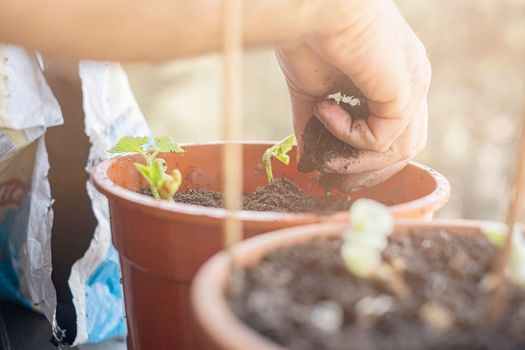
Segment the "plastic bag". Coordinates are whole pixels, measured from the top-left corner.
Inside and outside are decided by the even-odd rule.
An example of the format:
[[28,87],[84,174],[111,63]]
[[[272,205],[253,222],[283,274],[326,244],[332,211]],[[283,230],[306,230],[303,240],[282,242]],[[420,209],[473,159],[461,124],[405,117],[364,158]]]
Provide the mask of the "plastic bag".
[[57,102],[44,80],[37,55],[28,53],[16,46],[0,46],[0,242],[1,251],[0,262],[0,297],[28,305],[37,305],[51,319],[56,305],[55,291],[51,282],[51,266],[50,233],[53,217],[51,206],[52,202],[47,175],[49,167],[43,136],[47,128],[62,123],[62,116]]
[[[91,182],[87,182],[87,189],[98,224],[92,241],[85,255],[74,264],[69,281],[69,285],[73,294],[73,300],[77,314],[77,334],[73,345],[98,342],[117,336],[126,335],[123,300],[118,254],[111,243],[111,236],[108,205],[105,197],[96,190]],[[80,74],[84,99],[85,125],[86,133],[90,140],[91,148],[86,170],[91,173],[94,166],[109,157],[107,151],[124,135],[150,135],[149,129],[131,91],[125,74],[119,65],[93,62],[81,62],[80,67]]]
[[[56,294],[51,279],[51,233],[53,218],[51,190],[47,178],[49,166],[44,137],[47,128],[63,123],[60,108],[46,82],[42,72],[43,67],[38,55],[10,45],[0,46],[0,297],[34,307],[42,311],[53,325],[53,335],[57,344],[61,344],[69,330],[58,324],[56,314]],[[97,342],[117,336],[124,336],[126,331],[118,255],[111,243],[111,237],[107,201],[88,181],[86,189],[92,201],[92,208],[98,222],[93,238],[85,254],[73,265],[68,283],[72,293],[76,316],[74,345]],[[85,131],[92,145],[86,169],[89,173],[95,165],[108,157],[107,150],[122,136],[131,134],[150,135],[149,129],[134,98],[122,68],[117,64],[82,62],[78,68],[82,84]]]

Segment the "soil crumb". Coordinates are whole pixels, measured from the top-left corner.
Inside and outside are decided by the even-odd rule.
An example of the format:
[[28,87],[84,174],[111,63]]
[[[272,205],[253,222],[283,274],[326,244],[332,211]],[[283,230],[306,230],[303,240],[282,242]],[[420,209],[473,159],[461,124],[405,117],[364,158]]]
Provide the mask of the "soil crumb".
[[[271,184],[257,188],[255,192],[245,195],[243,199],[243,210],[280,212],[301,213],[311,213],[330,214],[339,211],[345,211],[349,209],[351,205],[351,200],[341,196],[330,195],[316,196],[308,194],[298,187],[292,182],[284,178],[279,178],[274,180]],[[191,189],[184,192],[178,192],[174,197],[174,201],[182,203],[191,204],[209,207],[223,207],[223,193],[198,189]]]
[[492,350],[525,349],[525,291],[515,286],[509,286],[510,305],[497,325],[488,324],[486,310],[486,293],[482,287],[483,278],[493,265],[498,250],[485,237],[468,234],[453,234],[443,231],[390,236],[388,246],[383,253],[383,260],[397,266],[410,293],[410,297],[400,298],[383,284],[356,278],[347,270],[340,256],[341,238],[317,239],[301,245],[281,249],[265,257],[259,264],[236,272],[231,282],[235,287],[228,297],[233,310],[244,322],[261,334],[288,349],[301,350],[377,350],[420,350],[424,349],[447,350]]

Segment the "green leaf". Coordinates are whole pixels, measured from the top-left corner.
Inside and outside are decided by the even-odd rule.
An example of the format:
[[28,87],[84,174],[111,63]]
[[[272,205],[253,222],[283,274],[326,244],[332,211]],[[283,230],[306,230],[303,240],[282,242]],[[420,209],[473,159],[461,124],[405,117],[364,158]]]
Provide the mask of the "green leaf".
[[[287,154],[297,143],[296,139],[295,134],[291,134],[277,144],[271,147],[271,148],[273,155],[285,163],[286,162]],[[285,159],[284,161],[281,159]]]
[[276,154],[275,157],[280,160],[283,164],[288,165],[289,165],[290,157],[286,154]]
[[135,168],[139,171],[139,172],[147,181],[149,185],[152,196],[156,199],[160,199],[160,197],[156,186],[155,185],[155,181],[153,173],[153,169],[151,166],[142,164],[140,163],[134,163]]
[[184,151],[178,144],[173,141],[172,137],[168,136],[161,136],[163,137],[158,137],[154,138],[154,140],[156,147],[161,152],[170,152],[179,153],[184,152]]
[[[505,271],[509,279],[518,285],[525,286],[525,240],[520,225],[516,225],[513,237],[508,264]],[[483,234],[489,239],[492,244],[501,249],[504,247],[508,234],[507,226],[502,223],[485,223],[481,228]]]
[[507,274],[512,281],[517,284],[523,286],[525,285],[525,241],[522,234],[521,230],[517,230],[514,232],[513,243],[511,248],[509,265],[507,270]]
[[356,277],[363,278],[367,278],[381,265],[382,261],[381,251],[368,247],[362,247],[351,244],[345,242],[341,248],[341,255],[347,267]]
[[394,221],[389,209],[383,204],[367,199],[358,199],[352,206],[350,210],[350,227],[344,232],[343,237],[344,242],[341,249],[341,255],[349,271],[356,276],[362,278],[368,278],[382,263],[382,251],[388,246],[388,235],[393,231],[394,225]]
[[489,240],[492,244],[498,247],[503,247],[507,236],[507,229],[505,224],[501,223],[485,223],[481,228],[482,232]]
[[182,182],[182,176],[179,170],[175,169],[170,175],[166,174],[163,175],[163,181],[162,185],[159,189],[159,193],[161,197],[166,200],[173,200],[173,197],[177,192]]
[[138,163],[134,163],[134,165],[136,168],[148,181],[149,182],[153,183],[154,181],[153,182],[152,168],[149,166],[142,164]]
[[145,137],[123,136],[117,143],[109,152],[112,153],[139,153],[143,154],[144,151],[143,147],[148,143],[148,139],[149,138]]
[[388,236],[366,232],[358,232],[347,229],[343,235],[344,242],[352,245],[366,248],[375,249],[381,251],[387,247],[388,243]]
[[350,223],[352,231],[357,232],[380,235],[387,236],[393,231],[394,225],[394,221],[391,213],[387,206],[375,201],[368,199],[358,199],[352,206],[350,210]]
[[264,154],[262,159],[264,164],[267,177],[269,183],[273,182],[273,174],[271,164],[271,158],[274,157],[276,158],[284,164],[287,165],[289,164],[289,157],[287,153],[297,144],[295,134],[292,134],[287,137],[277,144],[267,149]]
[[167,169],[166,161],[164,159],[158,158],[153,161],[152,168],[154,182],[157,187],[157,188],[161,186],[164,179],[164,175]]

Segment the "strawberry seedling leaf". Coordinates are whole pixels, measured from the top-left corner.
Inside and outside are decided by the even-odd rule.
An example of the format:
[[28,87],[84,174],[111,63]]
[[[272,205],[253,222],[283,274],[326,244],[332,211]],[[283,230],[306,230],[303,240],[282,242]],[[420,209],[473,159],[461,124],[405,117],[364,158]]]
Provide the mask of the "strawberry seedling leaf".
[[114,147],[109,150],[110,153],[144,153],[143,147],[148,143],[148,139],[149,138],[145,137],[123,136],[117,143]]
[[[173,141],[172,137],[168,136],[161,136],[163,137],[158,137],[154,138],[154,142],[158,151],[163,152],[167,152],[180,153],[184,151],[178,144]],[[152,147],[151,149],[156,147]]]

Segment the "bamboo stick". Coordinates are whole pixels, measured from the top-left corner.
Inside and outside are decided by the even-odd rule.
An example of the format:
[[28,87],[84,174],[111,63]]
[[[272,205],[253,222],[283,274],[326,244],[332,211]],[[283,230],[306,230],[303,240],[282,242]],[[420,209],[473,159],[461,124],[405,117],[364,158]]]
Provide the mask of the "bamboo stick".
[[243,184],[242,157],[242,145],[238,142],[242,136],[242,55],[243,33],[243,0],[224,0],[223,16],[224,20],[223,29],[223,117],[223,138],[226,144],[223,148],[222,158],[223,166],[223,185],[225,200],[225,205],[227,212],[223,227],[225,248],[231,249],[235,243],[242,239],[242,223],[237,219],[236,212],[241,209]]
[[497,260],[493,271],[493,275],[495,279],[493,282],[494,288],[491,293],[490,297],[489,312],[489,317],[495,322],[499,320],[506,306],[507,297],[506,293],[508,285],[508,280],[505,274],[506,269],[509,263],[511,249],[514,237],[516,224],[523,205],[523,196],[525,193],[525,119],[522,123],[517,156],[516,168],[511,183],[509,195],[509,199],[506,216],[507,236],[502,250]]

